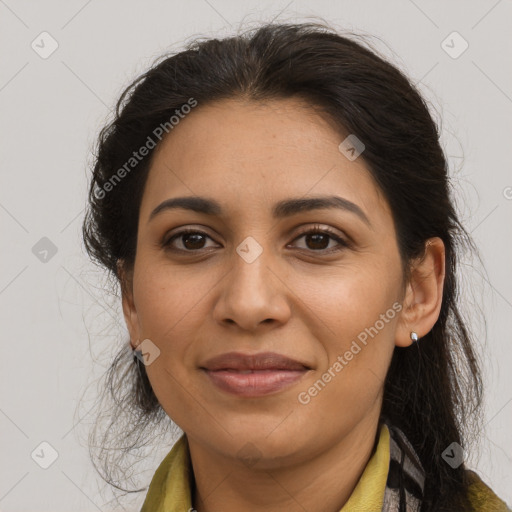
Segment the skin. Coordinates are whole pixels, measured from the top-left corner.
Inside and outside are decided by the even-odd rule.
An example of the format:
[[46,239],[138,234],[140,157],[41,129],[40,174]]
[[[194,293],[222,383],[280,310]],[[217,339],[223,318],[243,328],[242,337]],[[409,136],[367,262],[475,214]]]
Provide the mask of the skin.
[[[413,329],[421,338],[434,326],[440,312],[444,277],[444,246],[440,238],[431,238],[423,258],[412,263],[411,281],[404,283],[394,224],[387,202],[373,180],[361,156],[352,162],[337,149],[343,137],[330,121],[298,99],[273,100],[263,103],[231,99],[197,107],[179,123],[155,151],[140,209],[136,259],[133,269],[120,268],[123,290],[123,308],[133,347],[148,338],[160,349],[160,354],[146,369],[157,398],[169,417],[187,434],[196,483],[193,505],[198,511],[339,511],[350,497],[372,453],[377,431],[385,376],[395,347],[409,347]],[[259,398],[236,397],[216,388],[198,366],[209,358],[233,350],[248,353],[274,351],[308,364],[312,369],[298,382],[279,392]],[[311,387],[348,349],[359,333],[371,326],[397,302],[403,307],[306,406],[296,396]],[[307,211],[282,219],[272,218],[272,206],[282,199],[336,195],[354,202],[367,214],[371,227],[352,212],[332,209]],[[183,196],[203,196],[219,201],[223,214],[215,217],[182,209],[163,211],[149,221],[151,211],[166,199]],[[207,234],[198,240],[177,237],[170,246],[190,252],[183,254],[162,248],[161,242],[186,226]],[[317,241],[302,234],[315,226],[329,228],[353,245],[345,248],[329,237]],[[264,251],[249,264],[235,250],[250,235]],[[249,467],[237,452],[252,445],[258,460]]]

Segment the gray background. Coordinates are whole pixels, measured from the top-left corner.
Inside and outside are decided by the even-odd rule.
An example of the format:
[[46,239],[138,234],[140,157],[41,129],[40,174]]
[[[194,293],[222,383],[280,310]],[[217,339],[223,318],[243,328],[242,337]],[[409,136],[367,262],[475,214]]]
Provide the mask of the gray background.
[[[462,267],[464,288],[461,302],[479,340],[478,350],[484,361],[486,389],[485,426],[480,446],[467,456],[468,463],[504,499],[512,504],[512,392],[510,367],[512,362],[512,241],[512,177],[509,154],[512,131],[512,86],[511,1],[347,1],[276,1],[192,0],[185,2],[100,0],[44,1],[0,0],[0,123],[1,159],[0,217],[1,225],[0,308],[2,337],[0,426],[1,436],[0,511],[53,511],[138,510],[144,495],[116,504],[88,460],[86,434],[92,418],[86,414],[95,397],[95,382],[126,335],[118,300],[110,292],[104,277],[84,256],[79,233],[85,205],[86,169],[91,160],[91,146],[122,89],[167,48],[179,49],[183,42],[195,36],[226,35],[237,31],[243,21],[246,26],[273,19],[292,22],[321,17],[337,28],[378,36],[372,43],[417,82],[441,125],[461,217],[480,249],[484,265],[469,259]],[[146,460],[146,484],[173,440]],[[39,465],[51,463],[52,449],[39,443],[48,442],[59,456],[46,470]],[[40,33],[47,31],[59,47],[45,59],[53,40]],[[454,58],[464,46],[458,35],[444,40],[455,30],[470,46]]]

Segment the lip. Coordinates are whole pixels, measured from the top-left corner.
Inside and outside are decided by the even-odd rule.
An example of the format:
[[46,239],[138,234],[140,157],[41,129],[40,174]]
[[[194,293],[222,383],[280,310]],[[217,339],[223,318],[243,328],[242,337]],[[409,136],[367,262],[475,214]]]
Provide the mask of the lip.
[[212,383],[222,390],[239,396],[252,397],[262,396],[282,390],[292,385],[303,377],[311,368],[305,364],[280,354],[269,352],[254,354],[246,354],[231,352],[210,359],[199,367],[204,371]]
[[280,354],[272,352],[266,352],[251,354],[246,354],[238,352],[229,352],[212,358],[206,361],[201,367],[211,371],[224,370],[297,370],[311,369],[306,364]]

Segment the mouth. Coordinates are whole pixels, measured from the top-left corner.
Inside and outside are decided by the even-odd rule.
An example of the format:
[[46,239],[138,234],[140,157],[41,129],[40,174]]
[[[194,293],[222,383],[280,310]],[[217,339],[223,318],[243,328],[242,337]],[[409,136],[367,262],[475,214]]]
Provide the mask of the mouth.
[[208,377],[211,383],[221,390],[233,395],[248,397],[257,397],[275,393],[289,387],[303,378],[312,369],[308,365],[280,354],[268,352],[257,354],[244,354],[232,352],[218,356],[209,360],[200,368]]
[[236,370],[232,369],[216,370],[204,370],[213,384],[222,390],[231,394],[248,397],[257,397],[275,393],[284,389],[299,381],[310,370],[305,368],[301,370],[266,369],[262,370]]

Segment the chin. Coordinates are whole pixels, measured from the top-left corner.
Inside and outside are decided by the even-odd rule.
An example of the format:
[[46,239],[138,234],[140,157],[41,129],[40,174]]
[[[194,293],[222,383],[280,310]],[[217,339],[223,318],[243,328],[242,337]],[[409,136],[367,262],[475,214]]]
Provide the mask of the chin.
[[296,431],[291,432],[281,426],[276,427],[282,419],[266,423],[262,422],[251,427],[244,426],[228,429],[232,436],[229,440],[229,445],[225,447],[230,451],[235,447],[233,455],[239,458],[253,460],[257,460],[255,466],[259,469],[269,469],[274,468],[286,462],[292,463],[306,440],[303,440],[298,436]]

